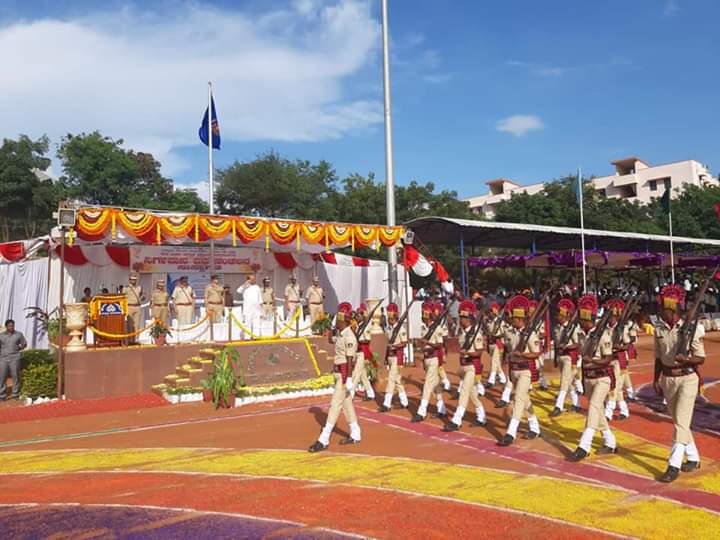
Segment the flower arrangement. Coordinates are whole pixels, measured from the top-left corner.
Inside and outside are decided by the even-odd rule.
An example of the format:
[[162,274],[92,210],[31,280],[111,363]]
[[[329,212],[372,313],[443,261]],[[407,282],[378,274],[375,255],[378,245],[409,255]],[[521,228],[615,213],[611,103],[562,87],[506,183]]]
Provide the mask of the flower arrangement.
[[332,330],[332,320],[330,316],[324,312],[312,325],[311,331],[315,334],[322,335],[327,332]]
[[172,336],[171,332],[160,319],[156,319],[153,324],[150,330],[150,336],[155,339],[166,336]]
[[239,356],[237,350],[231,347],[225,347],[219,356],[215,359],[213,371],[207,379],[201,382],[203,387],[210,390],[212,394],[212,398],[216,409],[222,404],[227,407],[232,407],[234,404],[234,397],[240,387],[244,386],[244,373],[240,367],[238,375],[236,375],[234,364],[239,364]]

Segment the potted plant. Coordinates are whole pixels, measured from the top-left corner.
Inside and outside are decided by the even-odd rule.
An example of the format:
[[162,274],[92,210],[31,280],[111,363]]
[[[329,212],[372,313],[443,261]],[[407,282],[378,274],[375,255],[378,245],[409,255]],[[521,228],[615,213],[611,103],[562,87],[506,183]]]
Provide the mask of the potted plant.
[[206,385],[212,393],[212,398],[216,409],[221,407],[230,408],[234,406],[235,399],[238,387],[244,386],[244,378],[241,368],[237,376],[233,365],[239,361],[238,352],[233,347],[225,347],[214,363],[214,368],[207,381]]
[[170,330],[166,327],[162,321],[156,319],[154,322],[150,331],[150,336],[153,338],[156,345],[161,346],[166,344],[166,336],[171,336]]
[[327,331],[332,330],[332,320],[327,314],[323,313],[312,325],[312,332],[317,335],[324,335]]
[[50,342],[56,345],[66,345],[70,338],[68,332],[67,326],[65,324],[65,318],[63,318],[63,334],[62,339],[59,338],[60,330],[60,320],[57,307],[51,311],[47,312],[39,307],[34,306],[24,309],[27,311],[26,318],[34,318],[39,322],[41,331],[46,333]]
[[202,389],[203,399],[204,402],[209,402],[213,401],[213,396],[211,387],[209,379],[203,379],[199,382]]

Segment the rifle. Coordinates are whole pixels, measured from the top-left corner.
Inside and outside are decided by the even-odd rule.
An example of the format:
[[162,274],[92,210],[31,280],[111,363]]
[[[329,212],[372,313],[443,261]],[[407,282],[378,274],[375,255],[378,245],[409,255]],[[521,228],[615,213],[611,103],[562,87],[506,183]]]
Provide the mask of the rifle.
[[552,286],[544,295],[530,319],[521,332],[520,339],[516,348],[514,350],[523,352],[531,335],[536,331],[540,324],[544,320],[546,312],[549,308],[551,299],[555,292],[556,287]]
[[613,332],[613,348],[616,348],[620,346],[625,327],[630,318],[634,312],[636,307],[639,302],[639,295],[634,295],[631,299],[626,301],[623,311]]
[[418,299],[416,296],[410,303],[407,307],[404,312],[398,320],[392,333],[389,340],[388,345],[392,345],[397,338],[397,336],[409,313],[411,307]]
[[717,265],[705,281],[697,294],[693,305],[688,312],[678,333],[678,340],[676,352],[677,355],[689,356],[691,352],[691,346],[696,332],[699,319],[699,308],[703,301],[710,283],[720,268],[720,265]]
[[584,357],[593,355],[599,344],[600,340],[608,325],[612,310],[610,309],[606,309],[602,316],[584,342],[581,351],[581,356]]
[[384,300],[383,297],[373,308],[369,313],[367,319],[358,324],[358,327],[355,333],[357,339],[359,339],[367,328],[367,327],[371,322],[373,316],[375,312],[380,306]]
[[436,330],[442,323],[447,316],[449,309],[449,305],[447,305],[441,315],[436,318],[431,324],[428,329],[426,333],[422,338],[423,341],[428,341]]
[[484,325],[485,313],[478,315],[478,319],[472,330],[469,330],[466,335],[466,338],[461,349],[467,351],[473,344],[477,336],[479,329]]
[[574,312],[572,317],[566,326],[563,328],[558,340],[555,345],[554,354],[554,366],[558,367],[558,351],[567,348],[569,342],[576,329],[579,324],[579,306]]

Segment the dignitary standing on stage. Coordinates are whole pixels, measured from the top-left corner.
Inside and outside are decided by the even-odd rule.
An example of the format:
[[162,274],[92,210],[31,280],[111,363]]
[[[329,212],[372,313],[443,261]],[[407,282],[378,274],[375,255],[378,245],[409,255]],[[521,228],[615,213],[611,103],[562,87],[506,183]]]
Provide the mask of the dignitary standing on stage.
[[571,411],[580,412],[579,397],[573,383],[575,374],[574,369],[577,365],[579,353],[578,349],[580,328],[579,323],[579,315],[575,314],[576,309],[574,303],[568,298],[563,298],[557,304],[557,324],[554,330],[554,336],[555,352],[560,373],[560,387],[553,411],[548,416],[556,417],[562,414],[568,392],[570,392],[571,404]]
[[255,274],[250,274],[246,277],[246,281],[237,290],[238,295],[242,296],[244,322],[248,325],[253,325],[255,321],[261,317],[262,313],[262,293],[260,287],[257,283]]
[[[446,417],[446,411],[438,372],[439,358],[443,348],[443,331],[440,325],[435,325],[432,317],[434,306],[432,302],[427,301],[422,304],[422,318],[421,333],[423,337],[420,340],[424,358],[425,378],[421,401],[418,409],[411,422],[420,422],[424,420],[427,414],[427,409],[431,395],[435,394],[437,411],[434,416],[439,417]],[[428,332],[435,326],[432,333]]]
[[405,325],[397,319],[399,311],[397,304],[392,303],[387,306],[387,314],[388,326],[386,330],[388,341],[386,360],[386,364],[389,370],[387,383],[383,405],[380,407],[379,412],[389,412],[391,409],[392,399],[396,388],[400,402],[403,408],[408,408],[408,399],[402,382],[401,369],[404,363],[404,351],[408,341],[407,331]]
[[658,479],[662,482],[667,483],[675,481],[681,472],[690,472],[700,467],[700,456],[691,431],[691,425],[699,384],[698,367],[704,363],[706,357],[700,326],[687,326],[689,346],[685,352],[678,350],[686,321],[680,318],[679,312],[684,308],[685,290],[680,285],[667,285],[662,289],[658,299],[661,317],[655,328],[655,369],[653,385],[657,394],[663,396],[667,402],[667,410],[674,424],[673,443],[666,472]]
[[168,294],[166,290],[165,281],[164,279],[157,279],[155,288],[152,293],[151,298],[151,313],[153,320],[158,320],[166,327],[168,327],[169,323]]
[[271,280],[267,276],[263,278],[263,284],[261,292],[262,300],[263,312],[265,319],[270,319],[274,316],[275,310],[275,297],[273,288],[270,285]]
[[541,353],[540,339],[536,331],[526,327],[527,319],[530,308],[530,301],[526,296],[516,295],[508,301],[507,308],[511,318],[511,326],[506,330],[504,335],[505,347],[509,354],[510,376],[514,390],[512,419],[510,420],[505,436],[497,443],[501,446],[509,446],[516,440],[518,427],[524,416],[527,414],[528,430],[522,438],[529,439],[540,437],[540,428],[538,419],[534,412],[530,394],[531,385],[537,377],[537,360]]
[[188,276],[182,276],[172,292],[172,300],[179,326],[192,324],[195,304],[195,294],[193,289],[188,284]]
[[219,282],[219,274],[212,274],[210,284],[204,289],[204,299],[206,312],[209,318],[211,323],[217,323],[221,322],[224,308],[224,291],[223,287]]
[[329,341],[335,345],[334,368],[335,385],[326,422],[317,441],[309,448],[309,452],[314,453],[328,448],[330,436],[338,419],[341,409],[349,425],[350,429],[350,436],[342,440],[339,444],[358,444],[361,440],[361,431],[352,401],[351,393],[353,389],[350,374],[357,352],[357,340],[350,324],[352,313],[352,306],[348,303],[343,303],[338,306],[336,317],[336,328],[335,337],[331,332],[327,333]]
[[323,305],[325,294],[319,283],[319,276],[313,276],[311,285],[306,292],[305,297],[308,306],[311,324],[314,324],[324,313]]
[[297,283],[297,279],[295,275],[291,274],[288,285],[285,287],[284,296],[284,301],[285,319],[288,320],[294,315],[299,305],[300,307],[302,291]]
[[589,455],[593,439],[596,431],[601,431],[605,445],[598,450],[598,454],[613,454],[617,452],[617,446],[616,439],[609,427],[607,419],[604,414],[604,402],[609,393],[614,389],[615,384],[613,368],[609,365],[613,358],[612,333],[610,329],[597,326],[595,320],[598,309],[598,301],[594,295],[583,295],[578,302],[579,316],[581,328],[580,336],[580,349],[582,356],[582,366],[585,390],[588,395],[589,403],[585,426],[577,448],[570,457],[570,461],[580,461]]
[[442,429],[447,432],[456,431],[461,427],[464,414],[470,399],[475,407],[476,417],[470,425],[474,426],[486,426],[486,417],[484,408],[478,396],[475,383],[475,376],[482,373],[482,352],[484,348],[484,338],[480,328],[481,323],[478,319],[476,307],[473,301],[465,300],[459,304],[459,319],[460,331],[458,336],[460,367],[460,394],[457,408],[452,420]]
[[[124,288],[124,292],[126,299],[128,308],[127,321],[127,333],[136,332],[142,328],[141,319],[142,308],[141,306],[146,300],[141,287],[138,283],[138,273],[132,272],[129,277],[129,284]],[[137,338],[133,336],[128,339],[128,343],[135,343]]]

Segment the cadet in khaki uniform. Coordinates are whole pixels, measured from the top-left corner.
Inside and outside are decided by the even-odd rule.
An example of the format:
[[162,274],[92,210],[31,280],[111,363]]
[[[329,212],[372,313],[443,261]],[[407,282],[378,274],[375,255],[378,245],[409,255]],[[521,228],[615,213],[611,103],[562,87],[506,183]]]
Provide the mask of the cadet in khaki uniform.
[[[359,383],[362,383],[365,394],[363,401],[375,400],[375,393],[367,375],[366,362],[372,362],[372,355],[370,347],[371,335],[371,325],[368,324],[362,334],[358,336],[358,348],[357,357],[352,375],[352,382],[355,389]],[[363,322],[367,321],[368,315],[368,310],[367,305],[363,303],[358,308],[357,312],[362,318]]]
[[168,296],[165,286],[165,280],[159,279],[156,283],[156,287],[153,291],[151,297],[151,313],[153,320],[160,320],[166,327],[169,325]]
[[577,366],[580,328],[578,323],[574,323],[570,328],[570,320],[573,316],[576,308],[571,299],[563,298],[558,303],[557,324],[555,328],[554,337],[557,358],[561,376],[560,388],[553,411],[548,416],[556,417],[562,414],[568,391],[570,392],[571,402],[571,411],[580,412],[579,397],[573,384],[574,378],[574,367]]
[[506,377],[503,371],[502,364],[504,345],[502,338],[506,326],[500,311],[500,307],[497,303],[493,303],[490,308],[494,317],[491,323],[490,328],[491,334],[486,337],[487,346],[491,359],[490,371],[486,387],[490,388],[496,384],[496,377],[500,384],[506,384]]
[[615,333],[621,331],[617,327],[619,318],[624,310],[625,304],[623,300],[611,300],[606,303],[606,309],[610,309],[612,313],[608,326],[613,336],[613,359],[611,363],[615,381],[615,385],[614,389],[608,396],[605,411],[605,416],[609,421],[613,419],[615,407],[619,407],[620,413],[619,420],[623,420],[629,417],[629,409],[624,399],[622,388],[623,371],[627,372],[627,347],[631,343],[627,324],[622,330],[621,334],[615,341]]
[[335,345],[334,369],[335,386],[326,423],[318,439],[308,450],[313,453],[327,449],[329,445],[329,439],[342,409],[350,428],[350,436],[342,440],[339,444],[358,444],[361,439],[361,432],[351,398],[352,380],[349,376],[352,363],[357,352],[357,341],[354,333],[350,325],[350,320],[352,316],[352,306],[348,303],[343,303],[338,306],[336,318],[336,328],[337,336],[333,337],[332,333],[328,332],[328,340]]
[[[448,378],[444,366],[446,356],[445,339],[449,334],[449,329],[447,323],[447,317],[439,327],[441,333],[442,343],[442,347],[438,351],[438,376],[444,390],[449,392],[451,389],[451,384]],[[433,319],[441,316],[445,308],[442,302],[435,302],[433,305]]]
[[[124,292],[128,306],[127,325],[127,331],[128,333],[137,331],[142,328],[141,321],[141,305],[145,300],[142,288],[137,284],[138,280],[138,274],[134,272],[129,275],[129,284],[124,288]],[[136,343],[136,337],[128,337],[128,343]]]
[[[658,479],[666,484],[676,480],[680,472],[690,472],[700,467],[700,456],[691,431],[691,423],[699,385],[699,378],[697,367],[705,362],[705,351],[699,324],[690,345],[690,356],[683,356],[677,352],[679,333],[684,321],[679,317],[678,311],[683,308],[685,293],[680,285],[668,285],[663,288],[658,299],[661,309],[661,320],[657,323],[655,331],[655,372],[653,385],[658,395],[663,395],[667,402],[667,409],[672,418],[674,426],[673,443],[666,472]],[[682,462],[686,456],[688,461]]]
[[300,304],[301,300],[301,290],[297,283],[296,275],[290,275],[290,282],[285,288],[284,300],[285,316],[286,320],[290,319],[294,315],[296,310]]
[[630,340],[627,350],[627,357],[628,363],[627,367],[622,374],[622,389],[625,393],[628,401],[633,402],[635,401],[635,396],[630,371],[630,364],[637,360],[637,353],[636,346],[639,328],[637,323],[635,320],[631,320],[628,329],[628,333]]
[[[582,368],[585,381],[585,389],[588,394],[588,412],[584,429],[577,448],[570,457],[570,461],[580,461],[589,455],[593,439],[596,431],[601,431],[605,445],[598,450],[598,454],[613,454],[617,452],[617,445],[615,437],[609,427],[607,419],[604,414],[604,400],[614,387],[614,373],[610,363],[612,359],[612,333],[607,327],[601,336],[597,347],[582,358]],[[595,295],[585,295],[579,299],[578,306],[581,329],[580,336],[580,351],[595,328],[595,319],[598,309],[598,303]]]
[[[404,350],[407,344],[407,331],[404,324],[397,328],[399,310],[396,304],[392,303],[387,306],[386,314],[387,312],[388,326],[386,332],[388,343],[386,359],[386,364],[389,370],[387,383],[383,405],[377,410],[380,412],[389,412],[391,409],[392,400],[396,387],[402,408],[408,408],[408,399],[402,382],[401,367],[404,363]],[[395,339],[391,341],[393,333],[395,333],[396,327],[397,331]]]
[[477,317],[476,306],[472,301],[464,300],[459,307],[459,324],[461,329],[458,336],[460,349],[459,353],[460,363],[460,395],[457,409],[450,423],[444,426],[443,431],[449,432],[458,430],[461,426],[463,417],[469,400],[474,404],[476,413],[476,417],[470,425],[475,426],[486,426],[486,418],[485,411],[476,391],[475,376],[482,373],[482,352],[484,348],[484,338],[482,332],[475,330],[474,322]]
[[193,289],[188,284],[188,280],[187,276],[182,276],[179,281],[172,294],[172,299],[179,325],[187,325],[192,324],[194,312],[195,296]]
[[218,274],[211,274],[211,283],[204,289],[204,299],[206,312],[211,323],[217,323],[221,322],[224,308],[224,291],[223,287],[219,282],[219,278]]
[[526,296],[516,295],[508,301],[507,308],[510,314],[512,324],[506,331],[504,335],[505,347],[509,353],[510,375],[514,390],[513,405],[513,413],[504,437],[497,443],[501,446],[509,446],[515,441],[520,423],[527,414],[528,430],[522,437],[526,439],[533,439],[540,436],[540,428],[538,419],[534,412],[529,392],[536,373],[536,362],[541,353],[540,339],[535,331],[530,334],[522,351],[518,350],[521,338],[530,309],[530,301]]
[[[537,331],[538,337],[540,341],[540,351],[541,353],[536,360],[537,375],[540,389],[543,390],[549,390],[544,377],[544,368],[545,354],[549,349],[549,345],[546,341],[546,327],[544,319],[538,326]],[[539,302],[535,300],[530,300],[530,306],[528,314],[529,317],[533,315],[538,306]]]
[[[437,412],[433,415],[441,418],[446,416],[446,408],[443,399],[442,388],[440,381],[438,372],[439,362],[438,355],[441,351],[443,347],[443,334],[442,330],[439,326],[427,340],[423,339],[420,340],[424,358],[425,376],[421,401],[418,409],[411,422],[420,422],[424,420],[427,414],[427,409],[431,395],[435,393]],[[421,332],[424,337],[432,323],[432,315],[434,307],[433,302],[424,302],[422,308],[422,312],[423,322],[421,326]]]
[[263,286],[261,292],[262,303],[263,311],[264,316],[269,319],[273,318],[275,311],[275,297],[273,288],[270,285],[270,278],[266,276],[263,280]]
[[306,292],[305,297],[307,303],[312,324],[319,318],[324,314],[323,305],[325,295],[323,290],[319,285],[319,279],[317,276],[313,276],[311,285]]

